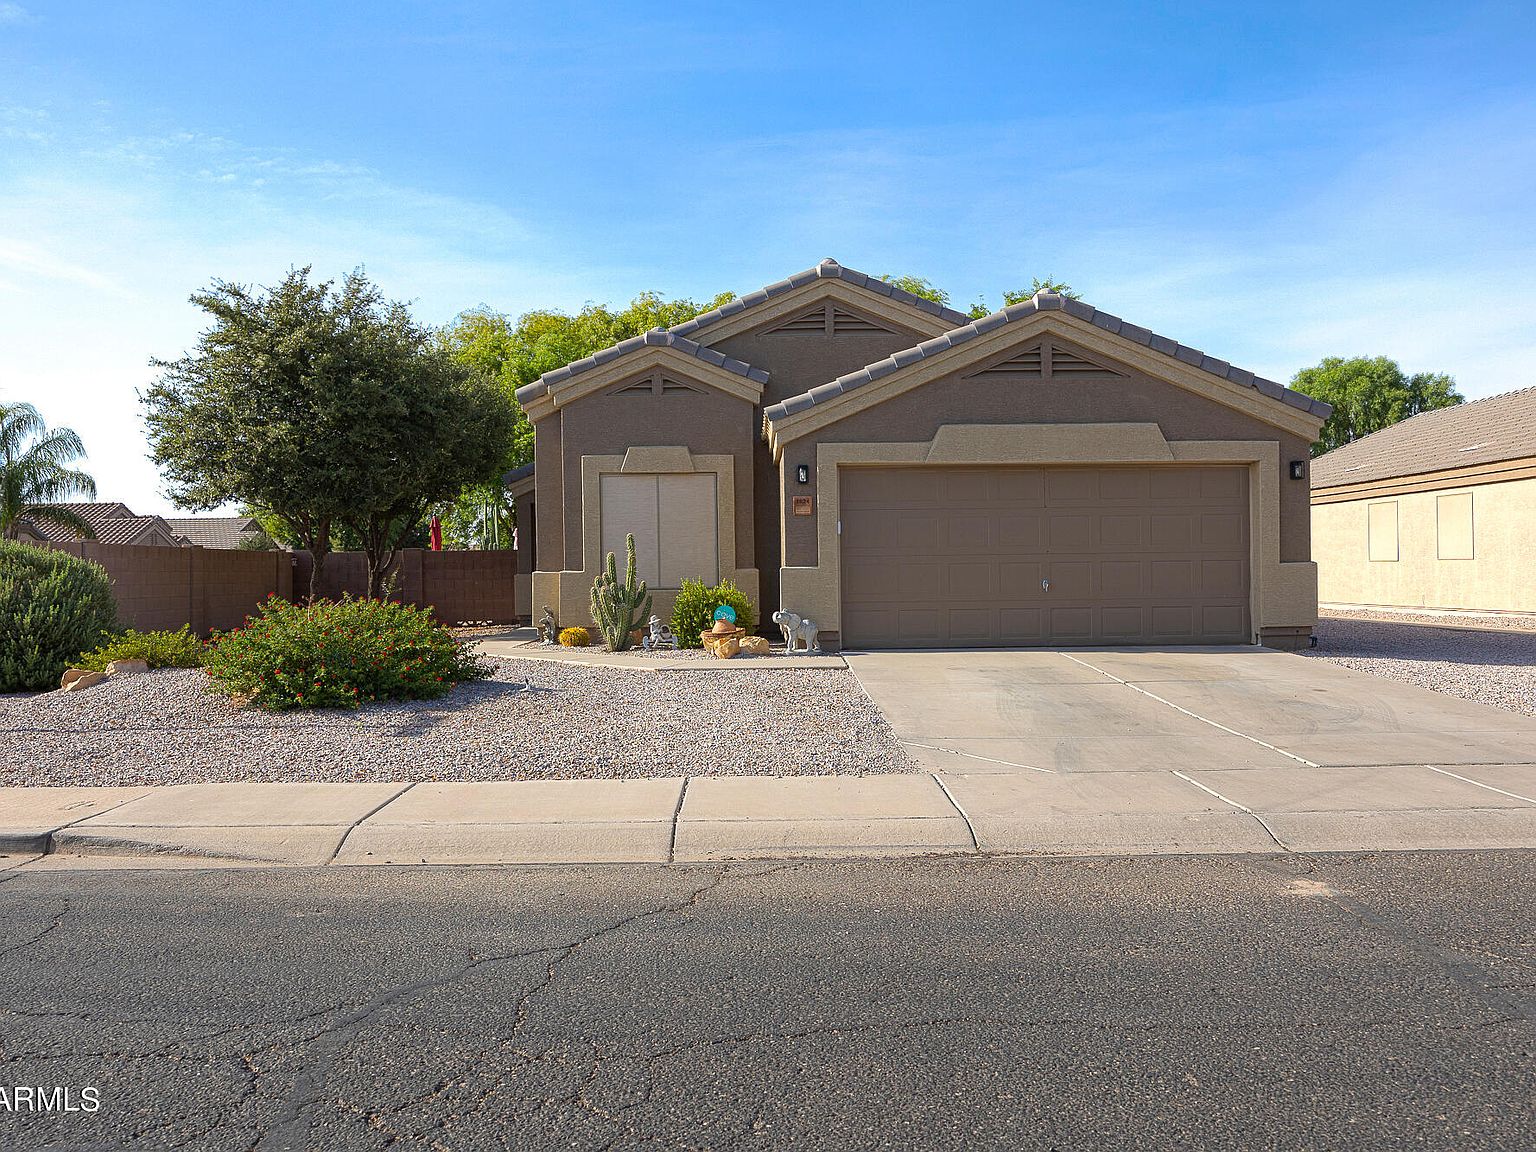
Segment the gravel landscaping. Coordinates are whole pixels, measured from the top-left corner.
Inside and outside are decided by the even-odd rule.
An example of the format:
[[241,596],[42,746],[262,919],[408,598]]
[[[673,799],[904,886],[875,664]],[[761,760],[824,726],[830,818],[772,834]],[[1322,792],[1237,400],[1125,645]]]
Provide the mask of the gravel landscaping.
[[0,785],[128,785],[239,781],[489,780],[651,777],[685,775],[851,775],[914,770],[889,726],[846,668],[757,670],[736,672],[621,670],[547,661],[498,659],[493,679],[459,686],[443,700],[366,706],[355,712],[267,713],[235,709],[226,697],[209,692],[201,670],[167,670],[114,678],[86,692],[0,697]]
[[1433,626],[1363,615],[1337,616],[1323,616],[1317,628],[1318,646],[1303,654],[1360,671],[1391,678],[1517,713],[1536,716],[1536,631],[1523,631],[1509,625],[1481,630],[1469,626],[1468,618],[1458,617],[1450,628],[1443,617]]

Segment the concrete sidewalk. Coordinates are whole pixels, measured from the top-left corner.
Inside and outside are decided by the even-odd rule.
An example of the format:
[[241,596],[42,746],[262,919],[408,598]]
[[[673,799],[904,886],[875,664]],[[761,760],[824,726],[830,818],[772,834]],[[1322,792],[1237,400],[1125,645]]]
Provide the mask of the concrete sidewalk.
[[0,870],[126,867],[445,865],[584,863],[661,863],[776,858],[985,854],[1091,855],[1307,852],[1536,847],[1536,765],[1403,765],[1387,767],[1315,767],[1288,765],[1136,772],[916,774],[863,777],[719,777],[634,780],[387,784],[206,784],[159,788],[0,788]]

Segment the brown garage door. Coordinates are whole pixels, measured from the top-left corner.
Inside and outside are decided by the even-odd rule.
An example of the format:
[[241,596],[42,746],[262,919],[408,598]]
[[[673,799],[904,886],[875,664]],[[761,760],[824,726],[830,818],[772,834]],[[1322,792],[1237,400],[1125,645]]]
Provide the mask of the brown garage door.
[[1152,466],[1148,467],[971,468],[925,467],[843,468],[840,473],[843,644],[848,647],[906,647],[1250,642],[1248,471],[1241,467]]

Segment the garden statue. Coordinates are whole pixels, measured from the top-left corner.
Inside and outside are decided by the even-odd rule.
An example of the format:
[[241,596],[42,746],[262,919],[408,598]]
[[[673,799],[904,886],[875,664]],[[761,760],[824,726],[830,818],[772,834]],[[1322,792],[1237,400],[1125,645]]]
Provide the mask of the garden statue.
[[787,610],[782,610],[774,613],[772,619],[780,628],[785,640],[787,652],[793,655],[797,650],[808,655],[820,655],[821,650],[817,641],[818,629],[813,622]]
[[648,623],[648,634],[642,641],[644,648],[649,651],[658,651],[664,649],[677,649],[679,646],[677,638],[661,620],[658,616],[652,615]]
[[550,607],[546,605],[543,609],[543,615],[537,629],[543,643],[547,645],[558,645],[559,626]]

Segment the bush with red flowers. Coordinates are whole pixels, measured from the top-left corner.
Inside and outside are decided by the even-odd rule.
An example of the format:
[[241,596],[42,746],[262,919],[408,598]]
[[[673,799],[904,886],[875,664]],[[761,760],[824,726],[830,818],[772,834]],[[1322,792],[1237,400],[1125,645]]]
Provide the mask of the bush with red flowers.
[[353,708],[372,701],[433,699],[446,694],[456,683],[488,677],[490,664],[464,647],[427,610],[387,601],[349,598],[298,606],[273,596],[241,628],[214,636],[207,650],[204,663],[213,688],[268,711],[302,708]]

